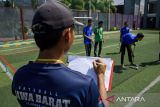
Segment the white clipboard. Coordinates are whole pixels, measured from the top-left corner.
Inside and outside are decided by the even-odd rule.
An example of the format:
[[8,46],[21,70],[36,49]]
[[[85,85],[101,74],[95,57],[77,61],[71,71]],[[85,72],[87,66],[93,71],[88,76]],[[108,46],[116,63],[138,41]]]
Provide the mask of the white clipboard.
[[[96,84],[97,84],[97,77],[93,67],[93,61],[100,58],[96,57],[92,57],[80,56],[75,56],[69,55],[68,58],[68,64],[69,62],[68,67],[71,69],[77,71],[85,75],[88,75],[93,78]],[[107,66],[107,68],[105,74],[105,87],[107,91],[111,91],[112,83],[113,74],[114,66],[114,61],[110,58],[101,58]]]

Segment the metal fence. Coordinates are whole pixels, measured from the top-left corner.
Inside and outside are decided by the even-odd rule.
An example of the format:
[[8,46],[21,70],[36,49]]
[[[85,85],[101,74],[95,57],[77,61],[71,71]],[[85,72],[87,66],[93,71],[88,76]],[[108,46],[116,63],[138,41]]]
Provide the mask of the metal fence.
[[[7,41],[11,40],[24,39],[22,35],[23,35],[22,30],[22,22],[24,22],[24,27],[28,29],[27,32],[24,33],[25,38],[29,38],[33,37],[33,33],[31,31],[30,26],[31,28],[32,19],[34,14],[34,10],[31,8],[25,8],[21,9],[24,10],[21,12],[19,8],[15,9],[11,8],[8,8],[0,7],[0,41]],[[112,28],[120,29],[123,25],[124,22],[127,21],[129,25],[130,28],[132,28],[134,23],[136,28],[139,28],[140,26],[140,16],[126,15],[121,14],[117,13],[111,13],[110,16],[110,28],[109,30],[115,30]],[[103,22],[104,20],[104,27],[105,31],[108,31],[108,23],[109,20],[108,15],[109,15],[108,13],[94,12],[93,11],[92,15],[94,22],[94,26],[97,26],[98,21],[102,20]],[[73,16],[78,17],[87,17],[88,15],[88,11],[81,11],[73,10]],[[83,26],[78,26],[77,24],[76,29],[77,34],[82,34],[83,30]],[[85,19],[78,19],[76,20],[85,24],[85,25],[87,24],[87,20]],[[24,17],[21,17],[22,16]]]
[[[141,24],[140,26],[141,22],[140,24],[141,18],[141,16],[127,15],[116,13],[111,13],[110,16],[110,29],[108,25],[109,19],[109,15],[108,13],[94,12],[93,11],[92,15],[94,22],[94,26],[97,26],[99,20],[100,21],[102,20],[104,22],[104,26],[103,26],[105,31],[114,30],[119,30],[122,26],[123,28],[124,22],[126,22],[127,21],[129,26],[131,29],[140,28]],[[87,17],[88,15],[88,11],[73,11],[73,15],[77,17]],[[78,35],[79,34],[82,34],[83,28],[82,26],[76,26],[77,30]],[[80,19],[77,21],[83,22],[81,23],[87,24],[87,20],[85,19]]]
[[15,39],[16,36],[20,35],[20,32],[17,30],[19,30],[18,26],[19,22],[18,19],[19,21],[19,14],[17,10],[16,9],[6,8],[0,8],[0,39],[1,41],[6,40],[10,40]]

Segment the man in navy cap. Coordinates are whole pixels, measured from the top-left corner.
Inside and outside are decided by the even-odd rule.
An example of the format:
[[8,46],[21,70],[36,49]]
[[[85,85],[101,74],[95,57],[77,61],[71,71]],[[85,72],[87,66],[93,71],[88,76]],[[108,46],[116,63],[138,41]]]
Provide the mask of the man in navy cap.
[[142,33],[137,33],[139,34],[135,35],[131,33],[126,33],[128,34],[123,35],[122,39],[122,43],[121,56],[121,61],[122,69],[125,69],[124,61],[125,49],[126,48],[127,48],[129,61],[131,65],[136,65],[134,64],[133,63],[133,58],[132,60],[133,52],[131,46],[132,44],[136,45],[134,43],[142,40],[144,36]]
[[[98,86],[96,86],[93,79],[78,72],[70,69],[64,64],[62,60],[64,56],[68,51],[72,44],[74,39],[74,27],[73,29],[74,24],[72,14],[68,8],[57,2],[50,0],[38,8],[34,16],[32,24],[32,29],[34,34],[34,38],[36,43],[40,50],[37,60],[30,62],[26,65],[17,70],[16,74],[14,76],[12,84],[12,93],[16,96],[19,103],[22,107],[94,107],[103,106],[107,104],[106,97],[107,99],[104,83],[104,74],[106,69],[106,65],[100,60],[93,61],[93,65],[95,70],[97,74]],[[102,100],[98,100],[100,97]]]

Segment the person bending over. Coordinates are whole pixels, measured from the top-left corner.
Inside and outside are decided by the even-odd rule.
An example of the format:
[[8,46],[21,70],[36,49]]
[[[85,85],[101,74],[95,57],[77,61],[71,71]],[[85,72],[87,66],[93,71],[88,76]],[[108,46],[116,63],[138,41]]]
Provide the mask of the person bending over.
[[133,44],[136,42],[141,41],[143,39],[144,35],[141,33],[137,33],[139,34],[135,35],[131,33],[126,33],[128,34],[123,35],[122,40],[122,44],[121,57],[121,61],[122,69],[125,69],[124,60],[125,50],[127,47],[129,61],[131,65],[135,65],[133,62],[132,55],[133,57],[133,52],[131,46]]

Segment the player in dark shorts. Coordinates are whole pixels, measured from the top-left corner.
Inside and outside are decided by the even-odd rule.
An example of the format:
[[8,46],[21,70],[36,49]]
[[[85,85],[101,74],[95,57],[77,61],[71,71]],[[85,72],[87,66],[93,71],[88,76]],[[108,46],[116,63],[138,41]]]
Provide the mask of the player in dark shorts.
[[121,28],[120,33],[120,41],[121,45],[120,48],[120,52],[118,53],[121,53],[122,47],[122,39],[123,35],[128,34],[126,33],[130,33],[130,28],[128,27],[128,23],[126,22],[124,22],[124,26],[125,27]]
[[86,52],[86,56],[90,56],[91,54],[92,44],[93,40],[92,35],[93,31],[92,30],[92,19],[89,19],[88,21],[88,25],[84,27],[83,31],[84,43]]
[[98,57],[101,57],[102,43],[104,41],[104,37],[103,32],[104,31],[103,28],[103,21],[99,21],[98,24],[98,26],[94,29],[95,39],[94,52],[94,56],[97,57],[97,45],[99,45]]

